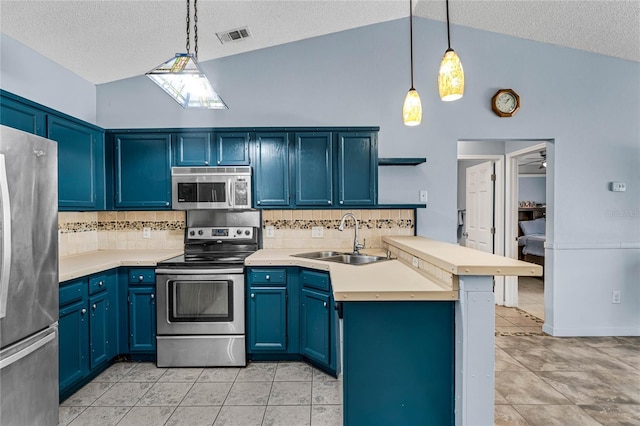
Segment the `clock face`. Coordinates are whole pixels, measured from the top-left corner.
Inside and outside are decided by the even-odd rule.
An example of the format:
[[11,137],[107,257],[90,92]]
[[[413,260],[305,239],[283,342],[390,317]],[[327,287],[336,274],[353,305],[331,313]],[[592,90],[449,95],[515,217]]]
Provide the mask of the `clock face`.
[[511,89],[501,89],[496,92],[492,99],[492,109],[498,116],[503,117],[511,117],[519,109],[520,105],[520,101],[519,97],[517,93]]
[[503,92],[497,97],[496,102],[496,107],[501,111],[505,113],[513,113],[515,110],[517,105],[517,101],[515,97],[512,93],[508,92]]

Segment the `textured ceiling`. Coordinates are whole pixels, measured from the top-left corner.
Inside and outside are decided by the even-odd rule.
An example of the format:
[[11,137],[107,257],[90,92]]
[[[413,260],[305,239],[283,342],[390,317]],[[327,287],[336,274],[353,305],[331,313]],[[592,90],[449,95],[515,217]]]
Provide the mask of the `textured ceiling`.
[[[0,31],[15,39],[95,84],[141,75],[176,53],[185,51],[186,27],[186,1],[148,0],[127,1],[105,0],[83,1],[10,1],[0,0]],[[199,0],[198,5],[199,60],[207,60],[380,22],[406,17],[409,11],[407,0],[301,0],[297,1],[247,0],[224,1],[218,0]],[[522,0],[450,0],[451,23],[593,52],[640,62],[640,1],[592,0],[581,1],[553,0],[526,1]],[[445,21],[445,1],[414,0],[415,16]],[[248,26],[253,37],[236,43],[220,44],[214,33],[242,27]]]

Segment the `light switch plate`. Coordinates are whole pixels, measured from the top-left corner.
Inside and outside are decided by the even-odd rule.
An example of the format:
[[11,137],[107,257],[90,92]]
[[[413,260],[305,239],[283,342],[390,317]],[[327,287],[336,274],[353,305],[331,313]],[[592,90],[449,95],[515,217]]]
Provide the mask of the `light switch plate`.
[[610,190],[614,192],[625,192],[626,190],[626,183],[624,182],[610,182]]
[[275,234],[275,230],[274,226],[266,226],[265,229],[265,237],[269,238],[273,238]]
[[312,238],[322,238],[323,236],[323,227],[319,226],[315,226],[313,227],[312,228]]
[[143,238],[146,239],[150,239],[151,235],[150,236],[151,230],[151,228],[145,227],[143,229]]
[[428,194],[427,190],[420,190],[419,193],[419,198],[420,202],[425,203],[427,202],[428,198]]

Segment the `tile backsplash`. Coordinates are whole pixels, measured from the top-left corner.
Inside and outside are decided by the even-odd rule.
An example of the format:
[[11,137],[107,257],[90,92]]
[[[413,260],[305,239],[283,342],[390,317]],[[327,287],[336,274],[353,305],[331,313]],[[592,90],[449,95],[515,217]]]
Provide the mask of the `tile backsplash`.
[[[353,246],[354,234],[354,223],[352,219],[347,219],[344,232],[338,229],[340,220],[345,213],[352,212],[359,220],[359,243],[366,239],[366,248],[380,248],[382,236],[389,235],[414,235],[415,227],[414,209],[379,209],[375,210],[365,209],[335,210],[262,210],[262,220],[263,248],[329,248],[345,250],[351,250]],[[322,237],[312,237],[312,231],[314,227],[322,228]],[[267,227],[273,227],[273,237],[269,237]]]
[[[58,212],[59,243],[59,256],[64,256],[97,250],[150,249],[178,249],[183,247],[185,215],[183,211],[139,211],[121,212],[106,211],[102,212]],[[149,238],[143,238],[143,228],[150,228]]]
[[[414,209],[348,209],[335,210],[262,210],[262,231],[264,248],[331,248],[351,251],[353,244],[353,220],[349,219],[345,222],[345,231],[338,231],[340,220],[346,212],[353,213],[359,220],[359,243],[366,239],[366,248],[382,248],[382,235],[414,235],[415,227]],[[65,256],[98,250],[155,249],[181,249],[184,243],[185,211],[105,211],[101,212],[58,212],[59,254]],[[311,237],[314,226],[322,229],[322,238]],[[150,238],[143,238],[143,228],[150,228]],[[273,237],[268,236],[267,227],[273,227]]]

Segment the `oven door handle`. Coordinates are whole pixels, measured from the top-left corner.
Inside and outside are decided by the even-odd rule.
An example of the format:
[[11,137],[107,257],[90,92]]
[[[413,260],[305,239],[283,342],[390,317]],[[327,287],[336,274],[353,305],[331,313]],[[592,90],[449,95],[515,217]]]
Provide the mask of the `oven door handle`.
[[164,274],[175,275],[179,274],[196,275],[211,275],[234,274],[241,274],[244,272],[243,268],[236,268],[214,269],[198,269],[187,268],[183,269],[155,269],[156,274]]

